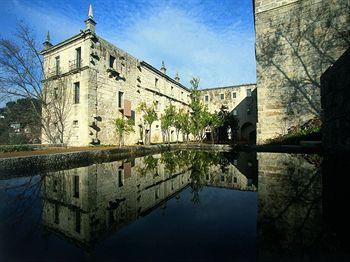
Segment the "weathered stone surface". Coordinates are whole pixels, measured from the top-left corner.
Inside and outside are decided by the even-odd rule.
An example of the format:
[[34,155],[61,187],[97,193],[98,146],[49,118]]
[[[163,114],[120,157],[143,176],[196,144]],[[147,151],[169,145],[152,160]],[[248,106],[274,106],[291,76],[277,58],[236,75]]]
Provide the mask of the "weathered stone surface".
[[258,106],[257,143],[263,143],[267,140],[287,132],[289,127],[302,124],[312,118],[319,118],[321,109],[320,96],[320,83],[319,79],[322,74],[346,49],[346,39],[349,34],[350,17],[348,1],[340,0],[303,0],[255,0],[256,53],[257,57],[257,86]]

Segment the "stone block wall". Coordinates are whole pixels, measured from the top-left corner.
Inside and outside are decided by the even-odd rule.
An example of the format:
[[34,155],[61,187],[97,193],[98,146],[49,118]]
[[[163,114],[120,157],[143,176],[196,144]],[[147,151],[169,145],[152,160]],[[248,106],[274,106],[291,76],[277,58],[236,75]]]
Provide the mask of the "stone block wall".
[[349,2],[344,0],[307,0],[303,1],[255,0],[255,18],[256,40],[258,108],[257,143],[261,144],[274,137],[288,133],[290,127],[300,125],[312,118],[320,118],[321,105],[320,100],[320,76],[346,49],[346,39],[349,34]]
[[323,122],[323,145],[327,150],[336,151],[350,151],[350,49],[349,49],[321,76],[321,95]]

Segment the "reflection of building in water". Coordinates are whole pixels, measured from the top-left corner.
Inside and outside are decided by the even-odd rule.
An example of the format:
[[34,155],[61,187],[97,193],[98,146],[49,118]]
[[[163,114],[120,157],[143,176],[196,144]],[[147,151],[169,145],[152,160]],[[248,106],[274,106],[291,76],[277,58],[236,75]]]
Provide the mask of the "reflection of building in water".
[[319,162],[318,156],[312,156],[307,160],[300,155],[296,155],[273,153],[258,153],[259,171],[259,216],[258,218],[259,238],[261,256],[268,258],[272,255],[290,250],[297,252],[299,248],[316,247],[321,227],[321,189],[322,179],[317,167],[310,162]]
[[209,167],[209,171],[205,177],[205,185],[208,186],[219,187],[231,189],[244,190],[253,191],[257,191],[257,186],[253,178],[248,177],[238,169],[239,168],[235,166],[235,162],[237,166],[238,164],[237,160],[233,163],[230,163],[224,166],[220,165],[213,165]]
[[[143,157],[130,162],[119,161],[95,165],[57,172],[45,177],[43,191],[44,204],[43,213],[43,223],[49,229],[60,233],[85,247],[89,247],[97,240],[125,225],[133,221],[181,190],[188,185],[190,175],[188,171],[176,170],[174,175],[166,173],[164,167],[159,161],[155,168],[148,171]],[[145,172],[138,172],[140,170]]]
[[[85,248],[91,247],[98,241],[106,237],[126,225],[147,214],[155,208],[164,204],[169,199],[177,194],[191,182],[191,161],[186,161],[180,164],[181,158],[172,158],[175,154],[165,154],[163,156],[159,155],[148,156],[127,161],[118,161],[94,165],[56,172],[46,176],[44,181],[43,192],[44,205],[43,210],[43,222],[46,228],[59,234]],[[239,169],[242,165],[240,157],[236,156],[237,159],[230,161],[223,157],[224,164],[209,164],[207,174],[204,180],[204,185],[232,189],[256,191],[256,182],[250,176],[246,177],[243,169]]]

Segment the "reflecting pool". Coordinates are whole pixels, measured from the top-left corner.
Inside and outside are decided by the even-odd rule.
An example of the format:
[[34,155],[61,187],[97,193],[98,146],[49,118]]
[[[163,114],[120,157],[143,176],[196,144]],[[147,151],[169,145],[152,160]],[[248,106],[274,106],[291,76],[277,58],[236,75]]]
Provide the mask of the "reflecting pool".
[[0,177],[0,261],[27,260],[66,260],[173,261],[270,261],[286,258],[290,261],[317,261],[334,258],[346,261],[349,257],[343,244],[325,218],[325,203],[333,203],[324,198],[324,181],[321,170],[322,158],[317,155],[243,152],[237,153],[222,153],[198,151],[178,151],[97,164],[64,170],[27,175],[22,173],[16,175]]

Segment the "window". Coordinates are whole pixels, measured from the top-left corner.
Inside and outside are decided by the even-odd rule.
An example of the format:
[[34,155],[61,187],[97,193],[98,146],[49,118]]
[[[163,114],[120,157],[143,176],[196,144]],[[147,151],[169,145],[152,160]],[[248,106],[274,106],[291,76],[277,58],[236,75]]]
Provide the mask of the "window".
[[113,68],[115,60],[115,57],[111,55],[110,54],[109,63],[109,67],[112,68]]
[[207,102],[209,101],[209,95],[205,95],[204,99],[206,103]]
[[234,183],[237,183],[237,177],[234,177]]
[[236,92],[232,92],[232,98],[236,98]]
[[171,86],[171,94],[173,97],[173,92],[174,88],[175,87]]
[[158,78],[155,78],[155,87],[159,86],[158,85]]
[[80,102],[80,84],[81,83],[77,82],[75,83],[74,84],[74,103],[77,104]]
[[59,75],[60,71],[60,57],[58,56],[56,57],[55,58],[55,71],[56,75]]
[[79,176],[74,176],[73,179],[73,188],[74,192],[73,196],[76,198],[79,198]]
[[81,67],[81,49],[80,47],[76,49],[76,67],[77,69]]
[[160,191],[159,188],[160,187],[156,188],[155,193],[155,198],[158,199],[160,195]]
[[74,120],[73,122],[73,126],[76,127],[78,126],[78,120]]
[[77,211],[76,209],[75,214],[75,231],[78,233],[80,233],[81,229],[81,215],[78,209]]
[[224,100],[224,94],[222,92],[220,95],[220,99],[223,100]]
[[58,89],[56,86],[54,89],[54,99],[58,99]]
[[136,117],[135,111],[133,110],[131,110],[131,115],[130,119],[135,123]]
[[54,217],[54,222],[57,224],[59,224],[59,207],[57,203],[55,204]]
[[251,97],[252,96],[252,92],[251,89],[247,89],[246,92],[247,90],[247,97]]
[[183,91],[181,91],[181,98],[183,101]]
[[233,111],[233,115],[236,116],[237,116],[238,113],[236,109],[234,110]]
[[122,187],[123,185],[123,181],[122,170],[119,170],[118,173],[118,181],[119,187]]
[[120,91],[118,93],[118,107],[121,108],[123,107],[123,97],[124,93]]

